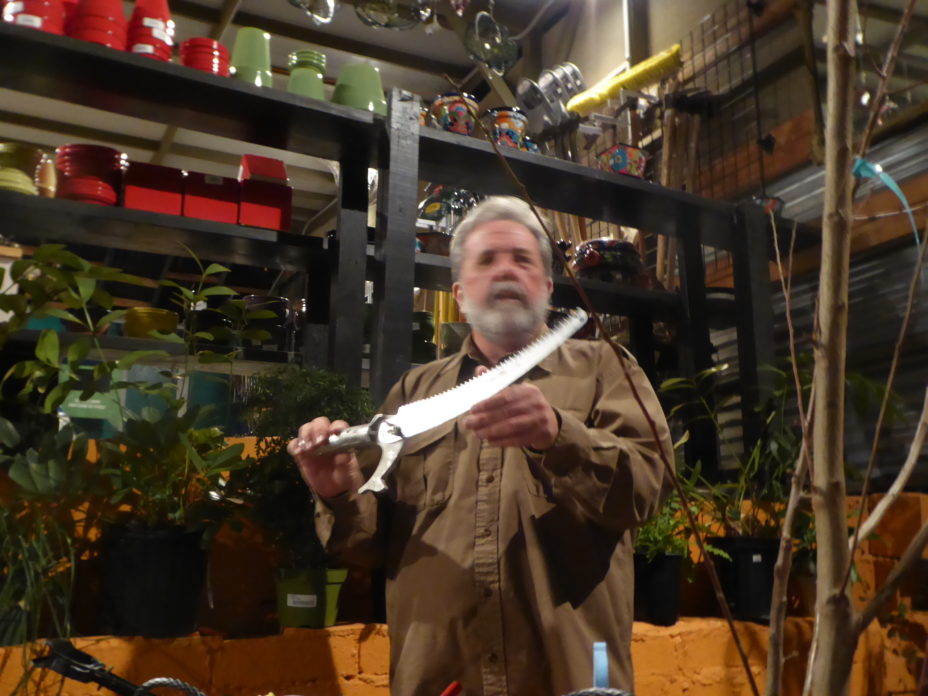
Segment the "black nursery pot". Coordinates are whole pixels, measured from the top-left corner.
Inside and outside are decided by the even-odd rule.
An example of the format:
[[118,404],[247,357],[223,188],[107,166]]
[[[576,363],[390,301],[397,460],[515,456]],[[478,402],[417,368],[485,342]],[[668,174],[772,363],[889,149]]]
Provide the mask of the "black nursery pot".
[[196,631],[199,601],[204,584],[207,556],[201,547],[202,531],[188,531],[180,526],[149,528],[130,526],[116,526],[106,530],[103,540],[103,573],[102,606],[104,614],[104,624],[112,635],[134,635],[152,638],[178,637]]
[[717,568],[721,585],[734,618],[738,620],[752,621],[764,623],[769,622],[774,569],[779,547],[779,539],[743,537],[713,537],[706,540],[709,544],[725,552],[731,557],[731,562],[717,555],[712,556]]
[[683,556],[675,554],[660,554],[649,560],[646,555],[635,553],[634,558],[635,589],[634,594],[634,619],[662,626],[671,626],[679,620],[680,586]]

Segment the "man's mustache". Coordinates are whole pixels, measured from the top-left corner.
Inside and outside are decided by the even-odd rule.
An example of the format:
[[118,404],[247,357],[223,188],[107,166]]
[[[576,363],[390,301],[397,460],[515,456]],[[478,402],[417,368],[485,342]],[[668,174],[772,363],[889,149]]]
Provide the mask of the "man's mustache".
[[497,281],[490,286],[488,295],[491,301],[502,299],[516,299],[524,304],[528,302],[528,295],[518,283],[511,281]]

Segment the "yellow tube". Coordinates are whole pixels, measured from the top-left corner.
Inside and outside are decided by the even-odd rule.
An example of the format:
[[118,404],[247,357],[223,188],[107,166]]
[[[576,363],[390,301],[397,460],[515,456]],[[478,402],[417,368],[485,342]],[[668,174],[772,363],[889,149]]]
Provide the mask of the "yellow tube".
[[621,89],[639,89],[661,79],[682,66],[680,44],[675,44],[670,48],[647,59],[610,79],[600,83],[570,99],[566,106],[567,110],[574,112],[581,116],[587,116],[597,107],[609,99],[617,95]]

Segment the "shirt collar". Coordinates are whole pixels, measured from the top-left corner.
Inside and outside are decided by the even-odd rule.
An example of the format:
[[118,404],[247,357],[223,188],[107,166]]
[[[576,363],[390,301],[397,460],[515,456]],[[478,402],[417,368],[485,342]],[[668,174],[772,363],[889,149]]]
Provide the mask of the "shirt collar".
[[[484,365],[490,367],[485,357],[474,342],[472,334],[468,334],[462,343],[461,349],[442,367],[440,374],[450,370],[456,370],[462,377],[466,374],[469,379],[478,365]],[[553,372],[556,351],[544,359],[529,372],[533,373],[537,370],[547,373]],[[549,329],[545,327],[544,335]]]

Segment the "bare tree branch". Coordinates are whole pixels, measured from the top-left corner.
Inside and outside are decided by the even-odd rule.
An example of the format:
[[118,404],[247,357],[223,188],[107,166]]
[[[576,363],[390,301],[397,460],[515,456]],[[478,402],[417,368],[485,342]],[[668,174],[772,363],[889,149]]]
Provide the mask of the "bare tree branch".
[[[766,696],[779,696],[782,690],[783,632],[786,615],[786,596],[792,558],[792,530],[802,490],[810,465],[809,445],[809,424],[804,406],[796,352],[795,333],[791,310],[792,265],[796,231],[795,223],[791,232],[789,255],[789,271],[784,275],[775,218],[771,213],[771,220],[778,273],[785,304],[785,316],[788,329],[790,356],[802,433],[800,452],[792,475],[790,492],[780,532],[780,544],[774,570],[768,638],[768,651],[765,692]],[[814,393],[810,398],[811,409]]]
[[[923,243],[912,274],[904,315],[894,349],[889,372],[875,428],[873,440],[860,496],[861,504],[858,509],[855,530],[850,547],[850,553],[842,585],[846,588],[849,584],[853,560],[861,538],[866,538],[867,534],[861,537],[862,522],[869,485],[876,457],[880,436],[891,396],[902,348],[910,323],[915,301],[920,285],[921,270],[928,252],[928,244]],[[905,470],[904,466],[899,475]],[[906,474],[906,481],[910,474]],[[895,481],[893,487],[897,486]]]
[[815,516],[818,579],[816,609],[819,631],[815,660],[811,663],[812,677],[811,693],[817,696],[838,696],[847,692],[856,640],[852,635],[853,612],[848,594],[841,591],[843,572],[848,565],[844,441],[845,376],[853,180],[852,173],[852,112],[855,62],[854,24],[854,2],[850,0],[830,0],[827,5],[827,112],[825,178],[821,265],[818,296],[819,338],[814,347],[815,365],[813,380],[816,398],[813,408],[813,462],[812,503]]
[[863,156],[868,150],[881,113],[883,104],[887,96],[887,85],[894,72],[896,60],[900,51],[903,38],[908,28],[915,8],[916,0],[908,0],[892,43],[887,52],[881,72],[876,94],[872,100],[867,124],[858,145],[858,156]]
[[880,609],[892,596],[904,577],[921,558],[922,553],[928,544],[928,524],[925,524],[915,536],[898,561],[881,587],[879,587],[874,596],[857,617],[856,626],[859,635],[878,614]]
[[[926,390],[925,398],[915,434],[911,443],[908,455],[895,480],[887,492],[864,523],[859,527],[858,532],[850,542],[852,552],[859,539],[866,539],[875,529],[891,505],[898,499],[918,461],[928,432],[928,390]],[[864,502],[862,497],[861,502],[861,508]]]
[[[774,579],[772,591],[768,638],[768,651],[765,696],[778,696],[782,691],[783,635],[787,607],[786,594],[792,559],[792,530],[808,468],[809,459],[806,447],[807,440],[803,439],[800,451],[792,478],[790,493],[781,529],[779,550],[774,569]],[[803,429],[807,429],[807,424],[803,423]]]

